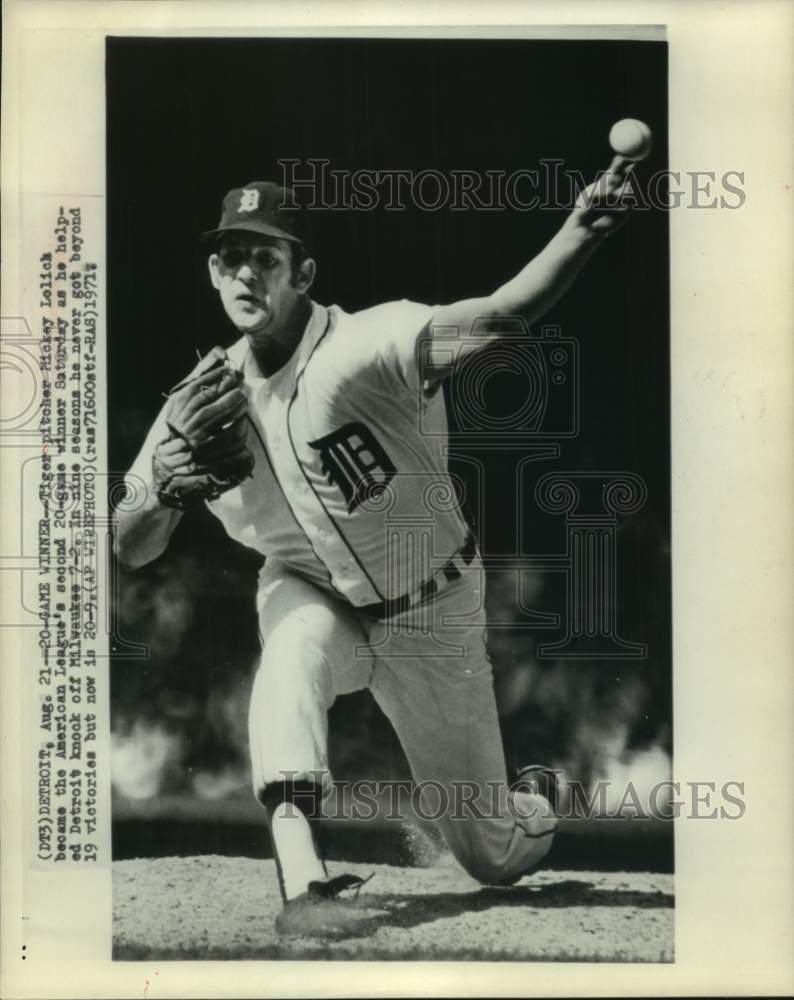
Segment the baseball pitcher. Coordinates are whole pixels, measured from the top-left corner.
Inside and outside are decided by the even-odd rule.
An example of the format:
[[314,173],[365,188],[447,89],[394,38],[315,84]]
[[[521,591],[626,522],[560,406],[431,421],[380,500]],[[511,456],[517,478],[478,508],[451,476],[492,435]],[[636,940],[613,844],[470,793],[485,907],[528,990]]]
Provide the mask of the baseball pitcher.
[[484,577],[475,538],[458,508],[445,457],[446,412],[441,384],[471,353],[486,350],[517,315],[532,323],[564,293],[597,247],[625,219],[626,162],[613,161],[612,169],[586,191],[551,242],[512,279],[483,297],[436,306],[396,300],[353,314],[311,300],[316,264],[303,237],[301,212],[291,191],[257,180],[226,194],[218,227],[207,234],[209,278],[240,337],[227,351],[215,347],[169,395],[127,477],[136,492],[144,485],[146,501],[137,509],[117,513],[116,554],[131,569],[160,556],[184,510],[205,502],[233,538],[265,556],[256,595],[262,651],[250,702],[249,730],[254,792],[265,808],[284,905],[276,926],[282,934],[337,932],[352,909],[344,893],[363,884],[354,874],[328,879],[314,833],[321,802],[331,786],[327,749],[328,710],[338,695],[368,687],[399,736],[416,782],[430,782],[446,792],[448,807],[437,822],[459,864],[483,884],[508,885],[534,869],[550,849],[557,821],[530,773],[522,785],[509,788],[484,633]]

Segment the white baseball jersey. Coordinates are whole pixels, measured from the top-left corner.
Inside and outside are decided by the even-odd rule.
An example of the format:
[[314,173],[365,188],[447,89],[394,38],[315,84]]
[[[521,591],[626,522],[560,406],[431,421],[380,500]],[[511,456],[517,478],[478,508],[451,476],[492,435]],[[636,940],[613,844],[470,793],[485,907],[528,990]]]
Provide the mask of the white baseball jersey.
[[[247,444],[255,458],[254,476],[208,505],[232,537],[331,592],[342,595],[357,608],[415,593],[465,542],[468,531],[446,468],[447,421],[442,391],[426,394],[417,365],[417,338],[433,316],[434,308],[402,299],[349,315],[337,306],[326,308],[315,303],[303,339],[288,362],[268,380],[262,377],[244,336],[227,351],[232,364],[243,372],[251,417]],[[130,473],[150,483],[152,448],[168,434],[162,411]]]

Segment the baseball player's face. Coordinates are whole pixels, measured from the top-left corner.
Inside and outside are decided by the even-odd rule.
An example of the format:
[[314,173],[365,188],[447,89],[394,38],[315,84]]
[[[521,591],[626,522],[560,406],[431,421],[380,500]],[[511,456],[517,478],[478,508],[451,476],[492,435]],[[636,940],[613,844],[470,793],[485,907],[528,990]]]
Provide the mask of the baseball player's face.
[[223,237],[219,251],[208,259],[212,285],[218,290],[226,313],[239,331],[250,336],[274,336],[287,323],[311,284],[311,277],[302,271],[293,277],[290,246],[286,240],[272,240],[256,233],[232,232]]

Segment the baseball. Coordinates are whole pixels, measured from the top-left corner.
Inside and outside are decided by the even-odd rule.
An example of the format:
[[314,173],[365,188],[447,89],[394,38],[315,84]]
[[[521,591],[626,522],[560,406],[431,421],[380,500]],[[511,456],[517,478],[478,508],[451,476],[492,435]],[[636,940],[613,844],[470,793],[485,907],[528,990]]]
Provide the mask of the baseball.
[[652,149],[652,134],[650,128],[643,122],[637,119],[625,118],[614,124],[609,133],[609,143],[614,152],[629,159],[638,161],[646,158]]

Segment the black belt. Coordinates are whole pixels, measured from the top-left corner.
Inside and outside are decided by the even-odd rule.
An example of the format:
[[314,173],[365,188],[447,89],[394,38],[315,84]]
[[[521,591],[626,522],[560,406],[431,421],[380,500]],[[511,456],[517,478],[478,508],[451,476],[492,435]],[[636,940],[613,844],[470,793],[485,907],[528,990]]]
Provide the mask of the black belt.
[[462,574],[462,569],[470,565],[477,551],[476,538],[470,533],[461,549],[444,565],[414,591],[395,598],[357,608],[358,611],[376,619],[388,619],[425,604],[432,600],[450,583],[460,578]]

